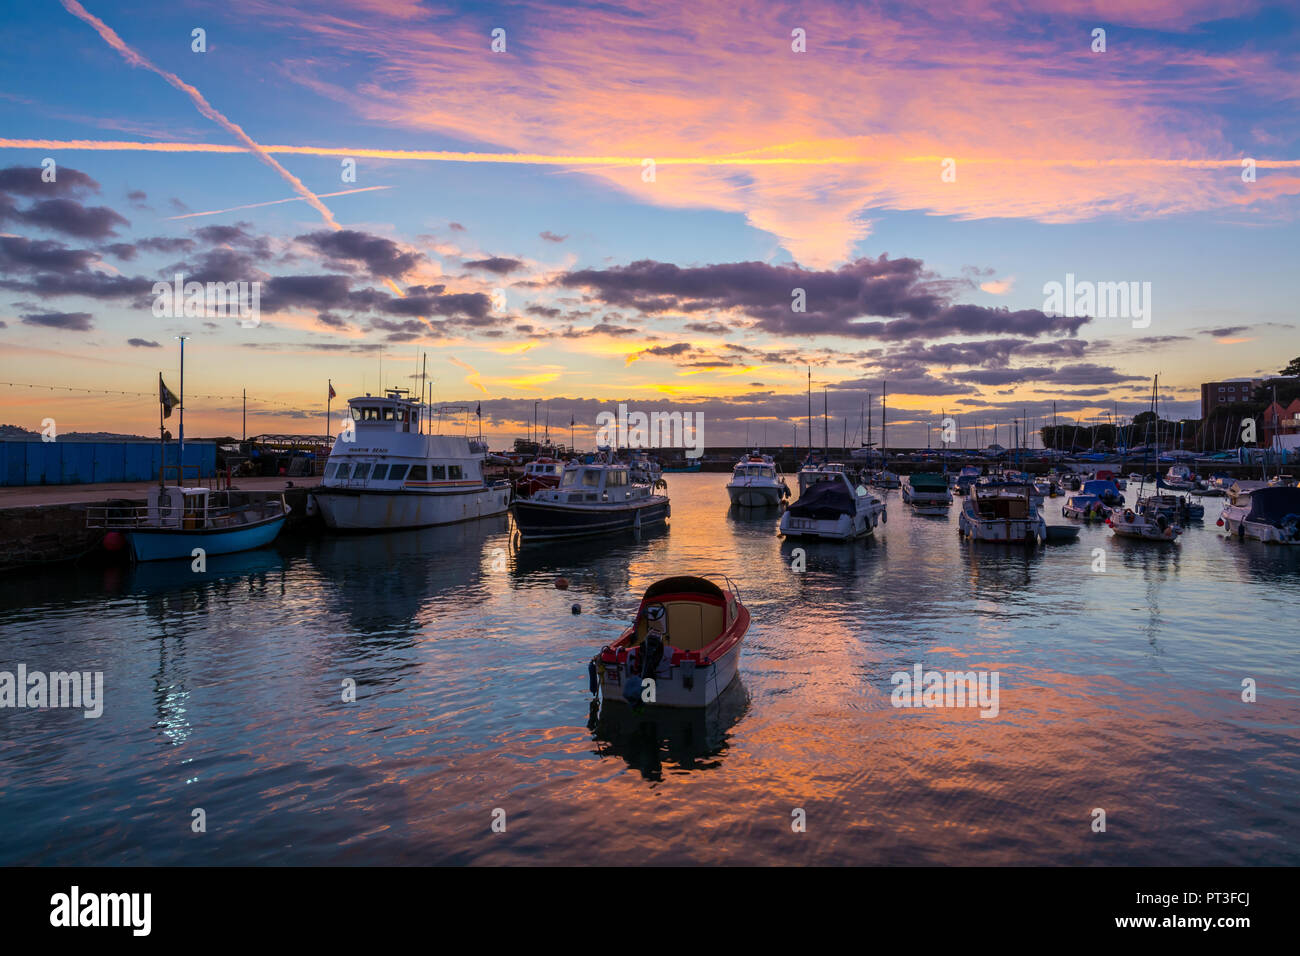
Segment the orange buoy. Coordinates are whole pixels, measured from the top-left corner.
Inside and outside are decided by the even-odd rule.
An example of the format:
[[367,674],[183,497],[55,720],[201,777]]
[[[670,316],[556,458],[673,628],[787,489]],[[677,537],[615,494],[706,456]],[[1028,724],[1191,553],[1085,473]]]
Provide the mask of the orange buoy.
[[565,577],[558,577],[555,582],[556,589],[565,590],[569,587],[569,582]]

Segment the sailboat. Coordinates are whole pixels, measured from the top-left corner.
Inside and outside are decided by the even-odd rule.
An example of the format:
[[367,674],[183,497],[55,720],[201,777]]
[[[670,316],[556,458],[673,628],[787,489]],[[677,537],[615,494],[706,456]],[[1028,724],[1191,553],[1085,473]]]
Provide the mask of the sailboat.
[[882,411],[881,428],[882,436],[881,449],[882,467],[875,477],[872,483],[877,487],[883,489],[901,488],[901,480],[898,474],[889,470],[888,465],[888,456],[886,451],[887,441],[887,426],[886,422],[887,410],[887,382],[883,382],[882,387]]
[[[1174,543],[1182,532],[1182,527],[1164,513],[1158,503],[1141,495],[1146,481],[1144,475],[1138,494],[1138,502],[1135,508],[1114,511],[1107,522],[1116,536],[1168,543]],[[1158,468],[1160,433],[1158,411],[1158,375],[1153,378],[1152,410],[1155,420],[1155,459]]]

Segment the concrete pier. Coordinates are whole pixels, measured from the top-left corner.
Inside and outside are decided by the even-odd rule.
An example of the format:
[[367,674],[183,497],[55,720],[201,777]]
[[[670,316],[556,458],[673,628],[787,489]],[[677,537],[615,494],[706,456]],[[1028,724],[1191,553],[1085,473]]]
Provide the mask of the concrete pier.
[[[105,531],[85,528],[87,508],[111,502],[144,505],[149,488],[156,487],[156,481],[69,486],[55,485],[0,488],[0,572],[67,562],[97,551]],[[283,491],[292,510],[286,525],[285,534],[313,530],[318,526],[319,519],[306,516],[306,501],[309,491],[320,483],[316,478],[297,480],[279,477],[237,479],[232,485],[232,490],[253,491]],[[292,480],[293,488],[285,487]]]

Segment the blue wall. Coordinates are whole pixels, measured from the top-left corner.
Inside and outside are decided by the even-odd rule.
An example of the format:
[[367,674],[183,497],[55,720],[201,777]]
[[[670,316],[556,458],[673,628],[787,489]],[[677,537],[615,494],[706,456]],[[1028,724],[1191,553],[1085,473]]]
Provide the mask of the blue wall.
[[[161,448],[158,443],[140,442],[74,442],[0,441],[0,486],[148,481],[158,479]],[[211,442],[187,442],[185,448],[185,478],[195,478],[193,466],[199,466],[201,477],[211,477],[216,471],[216,444]],[[176,465],[178,448],[174,441],[166,445],[166,462],[170,467]],[[175,482],[176,472],[174,466],[168,473],[169,480]]]

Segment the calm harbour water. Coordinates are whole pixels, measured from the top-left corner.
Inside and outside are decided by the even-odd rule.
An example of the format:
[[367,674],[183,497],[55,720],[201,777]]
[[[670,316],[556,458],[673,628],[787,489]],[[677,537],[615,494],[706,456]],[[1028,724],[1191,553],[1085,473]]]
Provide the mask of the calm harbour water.
[[[0,710],[0,864],[291,864],[431,863],[1300,864],[1300,627],[1300,551],[1226,539],[1214,526],[1221,504],[1206,498],[1207,517],[1174,547],[1114,540],[1105,526],[1085,528],[1077,542],[1032,551],[960,542],[955,530],[959,498],[948,519],[911,516],[895,490],[878,538],[850,545],[783,543],[773,514],[728,512],[724,475],[668,475],[673,512],[669,530],[645,537],[513,547],[506,519],[418,532],[280,542],[278,549],[211,560],[204,575],[183,563],[10,576],[0,584],[0,670],[103,670],[107,703],[99,720],[66,710]],[[729,574],[754,618],[740,658],[740,680],[709,713],[620,720],[614,707],[590,730],[585,662],[626,624],[649,583],[676,573]],[[891,675],[919,663],[930,669],[1000,672],[1000,713],[890,707]],[[1258,681],[1258,702],[1240,701],[1244,677]],[[789,569],[795,546],[807,549],[807,572]],[[1091,573],[1094,547],[1106,548],[1106,574]],[[207,833],[191,832],[192,809],[206,811]],[[357,681],[357,702],[341,702],[343,679]],[[1106,810],[1106,833],[1092,832],[1093,808]],[[793,809],[806,810],[807,832],[792,832]],[[1059,499],[1047,500],[1048,523],[1062,523]],[[506,832],[491,831],[494,808],[505,810]]]

